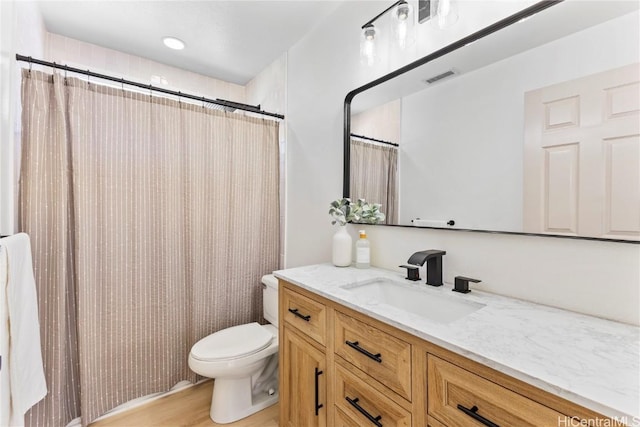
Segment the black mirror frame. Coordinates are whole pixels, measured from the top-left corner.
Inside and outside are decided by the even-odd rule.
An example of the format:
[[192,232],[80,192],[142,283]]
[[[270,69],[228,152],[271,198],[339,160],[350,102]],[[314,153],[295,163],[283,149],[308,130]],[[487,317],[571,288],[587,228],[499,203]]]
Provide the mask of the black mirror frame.
[[[351,104],[353,99],[356,95],[401,75],[491,34],[536,14],[550,7],[563,2],[565,0],[544,0],[537,3],[455,42],[381,77],[351,91],[346,95],[344,103],[343,167],[343,197],[349,198],[350,192],[350,164]],[[533,233],[468,229],[460,229],[429,227],[420,227],[420,228],[455,231],[475,232],[497,234],[520,235],[586,240],[639,244],[640,241],[579,236],[573,236]],[[416,228],[416,227],[408,225],[383,224],[387,226]]]

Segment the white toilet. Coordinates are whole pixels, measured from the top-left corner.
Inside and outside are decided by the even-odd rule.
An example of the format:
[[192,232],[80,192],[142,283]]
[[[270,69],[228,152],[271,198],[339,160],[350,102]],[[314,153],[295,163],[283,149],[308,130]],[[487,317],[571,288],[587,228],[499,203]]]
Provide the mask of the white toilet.
[[264,318],[272,324],[266,325],[252,323],[231,327],[212,334],[198,341],[192,348],[189,355],[188,364],[192,371],[204,377],[215,378],[210,415],[213,421],[221,424],[233,422],[248,416],[277,402],[278,395],[278,281],[273,275],[266,275],[262,277],[263,289],[263,304]]

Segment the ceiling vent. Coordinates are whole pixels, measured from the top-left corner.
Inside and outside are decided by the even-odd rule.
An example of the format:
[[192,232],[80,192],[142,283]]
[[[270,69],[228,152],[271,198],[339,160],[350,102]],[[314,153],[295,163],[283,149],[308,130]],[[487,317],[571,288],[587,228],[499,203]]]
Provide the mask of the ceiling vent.
[[455,70],[452,69],[445,72],[429,78],[423,80],[424,83],[428,84],[432,84],[436,82],[454,75],[457,74]]

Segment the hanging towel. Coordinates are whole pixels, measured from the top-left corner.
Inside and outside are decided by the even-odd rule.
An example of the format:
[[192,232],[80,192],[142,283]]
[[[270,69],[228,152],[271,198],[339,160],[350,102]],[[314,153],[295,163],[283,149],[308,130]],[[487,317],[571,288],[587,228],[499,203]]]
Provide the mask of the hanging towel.
[[9,333],[8,310],[6,298],[7,270],[7,263],[6,248],[1,244],[3,239],[0,239],[0,426],[6,426],[9,424],[10,404],[11,402],[9,393],[10,389],[9,374],[7,368],[7,364],[9,349]]
[[1,325],[2,338],[0,342],[1,359],[0,374],[0,426],[24,426],[24,414],[47,394],[42,357],[35,282],[33,273],[30,241],[27,234],[20,233],[0,240],[0,292],[2,292]]

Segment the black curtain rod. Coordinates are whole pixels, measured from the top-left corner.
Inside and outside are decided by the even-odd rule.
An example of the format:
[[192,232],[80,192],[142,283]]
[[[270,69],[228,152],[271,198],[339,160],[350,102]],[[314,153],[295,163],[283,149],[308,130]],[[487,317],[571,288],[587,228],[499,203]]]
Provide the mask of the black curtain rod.
[[350,134],[353,138],[354,137],[379,143],[390,145],[395,147],[399,147],[399,144],[382,140],[381,140],[352,133]]
[[261,110],[259,105],[255,106],[236,102],[219,99],[211,99],[174,91],[140,83],[120,78],[114,77],[77,68],[36,59],[18,54],[16,54],[16,60],[45,66],[81,74],[106,80],[150,90],[153,91],[204,102],[237,109],[280,119],[284,119],[284,115],[269,112]]

